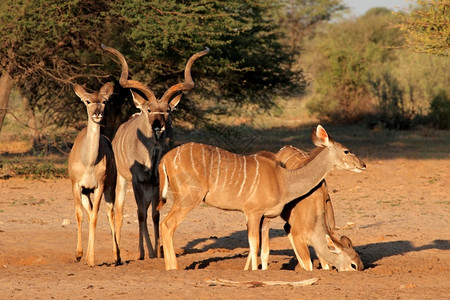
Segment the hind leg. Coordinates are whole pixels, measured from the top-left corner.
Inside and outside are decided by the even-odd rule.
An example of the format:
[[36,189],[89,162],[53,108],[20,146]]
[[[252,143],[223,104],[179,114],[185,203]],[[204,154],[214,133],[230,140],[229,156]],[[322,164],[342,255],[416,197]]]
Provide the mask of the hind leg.
[[178,267],[174,250],[173,241],[173,235],[178,225],[183,221],[186,216],[196,205],[192,205],[185,207],[180,207],[175,202],[173,206],[164,220],[161,224],[161,234],[163,245],[164,256],[165,262],[165,266],[166,270],[178,269]]

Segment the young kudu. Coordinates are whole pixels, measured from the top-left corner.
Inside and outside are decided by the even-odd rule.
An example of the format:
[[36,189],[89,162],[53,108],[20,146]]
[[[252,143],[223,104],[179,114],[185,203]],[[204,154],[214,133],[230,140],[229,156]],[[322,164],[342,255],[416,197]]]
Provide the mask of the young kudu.
[[234,154],[213,146],[194,143],[184,144],[170,151],[162,158],[159,166],[160,186],[160,207],[164,204],[170,186],[173,196],[173,206],[161,225],[161,231],[166,269],[177,269],[177,264],[173,246],[173,235],[176,228],[193,208],[203,201],[212,206],[223,209],[243,211],[246,217],[252,269],[257,270],[257,257],[259,246],[260,224],[263,219],[276,217],[281,214],[285,204],[307,193],[321,182],[329,171],[336,167],[342,169],[359,172],[365,169],[365,164],[342,145],[332,140],[323,127],[319,125],[312,133],[312,140],[317,147],[307,159],[301,168],[288,170],[270,158],[256,155],[244,156]]
[[[171,125],[170,114],[181,99],[181,92],[190,90],[195,86],[191,74],[191,67],[195,60],[209,52],[208,48],[193,55],[187,62],[184,73],[184,82],[176,84],[169,88],[158,101],[151,89],[141,82],[128,79],[128,65],[122,54],[115,49],[102,45],[103,49],[115,55],[121,63],[122,70],[119,82],[123,88],[135,89],[144,94],[145,98],[131,89],[132,96],[135,105],[141,112],[120,126],[112,142],[118,171],[116,192],[117,198],[115,206],[116,218],[116,229],[118,242],[120,242],[121,229],[123,218],[123,208],[125,199],[127,183],[131,181],[138,209],[137,209],[139,224],[139,259],[144,259],[145,254],[143,241],[145,238],[149,257],[161,257],[159,238],[159,211],[155,209],[158,198],[159,181],[157,167],[163,154],[169,150],[168,139],[170,139]],[[150,204],[152,204],[152,215],[155,237],[155,248],[152,247],[147,225],[147,212]]]
[[[281,216],[286,222],[284,228],[291,243],[299,263],[305,270],[312,271],[313,267],[310,257],[308,246],[312,246],[315,250],[323,269],[331,269],[332,265],[340,271],[350,271],[363,270],[364,266],[348,237],[342,236],[340,240],[335,237],[333,231],[335,227],[335,220],[334,213],[325,180],[323,180],[319,185],[312,189],[309,193],[290,202],[284,208]],[[263,155],[278,161],[289,169],[295,169],[303,166],[308,154],[292,146],[285,146],[276,154],[265,152],[257,154]],[[267,267],[269,251],[269,243],[268,228],[264,228],[261,233],[262,237],[261,255],[262,265]]]
[[75,203],[75,211],[77,222],[78,233],[76,258],[79,262],[83,254],[81,238],[81,223],[83,214],[81,206],[87,211],[89,223],[89,237],[87,249],[86,261],[89,266],[94,266],[94,254],[95,232],[97,221],[100,202],[104,193],[107,206],[107,213],[112,232],[113,242],[114,261],[117,263],[119,255],[117,242],[115,232],[113,206],[114,208],[116,180],[116,169],[112,147],[110,141],[100,133],[100,123],[103,118],[104,109],[105,105],[113,91],[113,84],[107,83],[97,92],[90,94],[81,86],[77,84],[74,87],[74,91],[87,107],[88,120],[87,127],[82,130],[78,135],[71,150],[68,161],[68,168],[69,174],[72,184],[72,190]]

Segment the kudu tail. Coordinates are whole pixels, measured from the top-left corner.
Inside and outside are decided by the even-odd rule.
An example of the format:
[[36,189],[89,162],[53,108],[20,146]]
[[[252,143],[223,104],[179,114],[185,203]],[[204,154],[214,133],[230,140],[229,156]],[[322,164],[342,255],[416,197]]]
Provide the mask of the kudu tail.
[[166,202],[169,184],[169,182],[165,165],[163,162],[160,162],[159,169],[159,178],[160,186],[159,203],[156,210],[160,210]]

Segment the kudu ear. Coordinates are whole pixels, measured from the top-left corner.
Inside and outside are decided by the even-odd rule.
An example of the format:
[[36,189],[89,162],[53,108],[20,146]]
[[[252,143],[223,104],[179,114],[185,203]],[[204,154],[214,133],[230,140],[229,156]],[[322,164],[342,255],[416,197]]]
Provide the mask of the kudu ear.
[[87,98],[89,94],[90,93],[87,93],[83,86],[79,85],[80,84],[75,84],[73,88],[77,96],[84,102]]
[[109,98],[112,94],[114,89],[114,85],[110,82],[106,83],[100,88],[99,94],[104,100],[108,100]]
[[137,108],[141,110],[146,101],[144,98],[137,93],[133,91],[131,91],[132,97],[133,97],[133,101],[136,107]]
[[341,250],[339,246],[335,244],[331,237],[327,234],[326,235],[326,239],[327,245],[329,249],[332,253],[340,254],[341,252]]
[[353,248],[353,246],[351,240],[346,236],[341,236],[340,241],[340,243],[344,246],[342,247],[349,248]]
[[173,109],[177,106],[181,99],[183,95],[184,94],[180,94],[178,95],[173,98],[172,99],[169,103],[169,106],[171,110],[175,110]]
[[312,136],[312,140],[315,146],[316,145],[318,147],[329,147],[332,145],[333,141],[324,128],[320,125],[319,125],[313,129]]

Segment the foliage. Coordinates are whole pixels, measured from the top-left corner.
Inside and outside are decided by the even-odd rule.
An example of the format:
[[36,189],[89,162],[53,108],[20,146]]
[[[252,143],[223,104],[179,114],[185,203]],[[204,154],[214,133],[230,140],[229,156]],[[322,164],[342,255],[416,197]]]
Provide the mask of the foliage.
[[398,44],[401,38],[395,30],[385,28],[393,20],[393,16],[388,9],[375,8],[369,11],[363,16],[355,20],[345,20],[341,22],[328,25],[321,34],[317,34],[308,44],[307,52],[304,58],[305,69],[311,73],[314,81],[311,99],[308,105],[309,110],[318,115],[321,119],[337,122],[354,122],[360,120],[369,113],[373,112],[375,105],[374,95],[371,93],[369,80],[377,71],[382,64],[394,60],[395,56],[394,52],[385,46]]
[[411,125],[413,114],[412,109],[405,104],[404,97],[404,90],[396,78],[392,76],[390,72],[386,71],[381,74],[381,75],[370,82],[373,88],[373,92],[378,100],[378,119],[381,124],[390,129],[408,129]]
[[0,174],[3,176],[17,176],[35,179],[36,178],[68,178],[67,169],[66,158],[60,155],[56,156],[55,155],[43,157],[26,155],[21,157],[4,155],[0,161]]
[[[280,43],[280,35],[273,20],[273,9],[269,0],[249,1],[153,1],[135,0],[131,1],[95,0],[6,0],[6,8],[0,9],[0,29],[3,34],[0,38],[0,71],[9,73],[19,85],[21,94],[28,97],[34,110],[42,112],[43,119],[40,126],[56,123],[60,125],[75,125],[85,118],[84,109],[70,88],[73,83],[86,83],[89,88],[97,89],[105,82],[119,77],[120,67],[98,47],[103,43],[117,48],[124,54],[129,63],[132,77],[148,84],[157,95],[182,78],[185,63],[191,55],[207,46],[211,48],[211,53],[194,64],[193,75],[197,86],[195,90],[197,97],[190,96],[180,107],[188,112],[205,99],[211,100],[213,109],[217,103],[226,103],[229,111],[234,104],[255,103],[266,109],[272,106],[274,97],[302,92],[304,85],[301,71],[291,71],[293,54]],[[115,127],[128,117],[132,101],[123,102],[123,96],[110,108],[113,118],[112,123]],[[117,88],[116,92],[121,96],[130,93]]]
[[450,48],[450,2],[447,0],[416,0],[417,8],[409,12],[409,14],[399,14],[401,22],[395,26],[406,33],[406,42],[405,47],[413,51],[448,56]]
[[82,81],[87,82],[93,87],[106,79],[108,73],[97,68],[92,68],[93,58],[91,53],[96,50],[100,31],[92,29],[101,26],[101,16],[108,7],[108,1],[82,0],[31,0],[19,1],[7,0],[4,8],[0,10],[0,29],[2,33],[0,40],[0,71],[9,73],[13,77],[22,97],[26,97],[34,113],[41,113],[40,128],[44,128],[50,124],[69,124],[84,117],[84,111],[80,111],[78,103],[74,101],[74,94],[71,88],[71,84]]
[[433,123],[437,128],[442,129],[450,129],[450,98],[448,94],[442,89],[433,99],[431,103],[431,108],[430,106],[431,111],[430,115]]
[[310,35],[321,25],[329,21],[334,17],[347,10],[347,7],[339,0],[283,0],[278,2],[280,8],[275,13],[275,18],[280,27],[280,29],[284,34],[283,43],[287,45],[295,55],[300,55],[303,49],[303,38],[308,35]]

